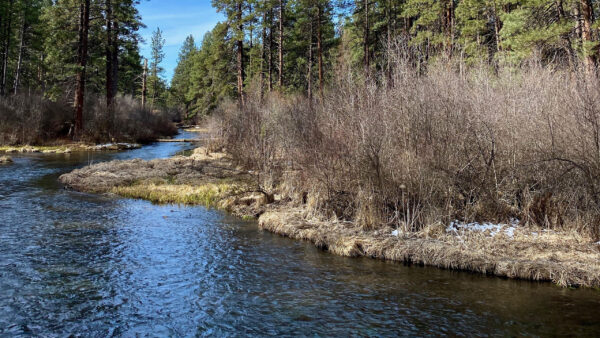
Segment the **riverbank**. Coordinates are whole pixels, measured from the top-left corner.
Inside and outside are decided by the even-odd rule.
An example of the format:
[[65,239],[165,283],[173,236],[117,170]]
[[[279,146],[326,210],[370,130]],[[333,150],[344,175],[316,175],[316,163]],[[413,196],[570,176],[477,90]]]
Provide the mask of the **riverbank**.
[[127,143],[114,143],[98,144],[76,143],[65,143],[67,144],[36,146],[25,145],[17,146],[0,146],[0,153],[47,153],[60,154],[83,151],[117,151],[137,149],[141,148],[141,144]]
[[166,203],[192,205],[200,205],[221,209],[242,217],[255,218],[264,212],[267,200],[263,193],[260,193],[254,183],[254,177],[249,173],[237,167],[222,153],[209,153],[201,147],[196,149],[188,156],[176,156],[168,159],[116,161],[91,165],[64,175],[59,178],[62,183],[75,190],[94,193],[111,193],[125,197],[142,199],[157,203]]
[[306,204],[276,193],[273,203],[258,187],[254,175],[238,167],[223,153],[210,153],[204,148],[198,148],[189,156],[176,156],[172,158],[148,161],[136,160],[101,163],[79,169],[59,177],[62,183],[75,190],[94,193],[109,193],[161,203],[200,205],[221,209],[246,218],[257,218],[261,229],[294,239],[310,241],[318,247],[338,255],[353,257],[360,256],[449,269],[469,271],[504,277],[536,281],[549,281],[561,286],[600,287],[600,245],[575,232],[564,232],[535,229],[518,225],[434,224],[418,232],[407,232],[387,227],[371,230],[367,230],[351,222],[318,219],[307,212]]

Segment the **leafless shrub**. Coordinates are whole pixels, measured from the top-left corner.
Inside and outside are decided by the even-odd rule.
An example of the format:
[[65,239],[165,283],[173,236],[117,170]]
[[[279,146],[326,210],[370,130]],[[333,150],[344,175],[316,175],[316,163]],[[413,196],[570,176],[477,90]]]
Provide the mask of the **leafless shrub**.
[[[0,144],[41,144],[62,139],[70,139],[73,131],[73,108],[64,101],[53,102],[44,98],[40,95],[21,95],[0,98]],[[153,112],[143,109],[138,102],[130,97],[118,97],[115,106],[114,120],[111,120],[103,98],[88,98],[84,115],[85,131],[81,138],[86,141],[99,142],[110,141],[114,139],[124,141],[147,142],[163,136],[174,135],[177,131],[168,114],[160,111]]]
[[293,176],[293,182],[285,183],[304,191],[313,210],[321,216],[354,220],[368,228],[389,225],[413,232],[435,222],[448,222],[455,219],[467,221],[507,221],[515,217],[530,225],[551,228],[572,228],[598,237],[600,226],[600,88],[597,78],[535,65],[518,69],[494,69],[487,65],[467,69],[464,65],[430,64],[425,72],[419,69],[418,51],[394,47],[391,70],[366,81],[358,80],[349,72],[339,72],[322,102],[311,104],[304,98],[273,93],[262,99],[250,95],[243,110],[233,103],[223,104],[220,109],[223,139],[227,149],[242,163],[263,173],[276,183]]

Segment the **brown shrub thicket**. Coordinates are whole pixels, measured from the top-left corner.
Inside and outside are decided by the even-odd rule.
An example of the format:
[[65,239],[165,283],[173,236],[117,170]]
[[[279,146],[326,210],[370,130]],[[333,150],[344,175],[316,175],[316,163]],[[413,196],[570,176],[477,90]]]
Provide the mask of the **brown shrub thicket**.
[[600,230],[600,86],[598,79],[566,71],[532,65],[520,69],[494,70],[485,67],[471,68],[430,65],[425,75],[413,67],[408,58],[398,57],[394,62],[394,72],[375,81],[365,81],[354,78],[351,72],[340,72],[322,102],[310,102],[303,97],[272,94],[262,100],[251,92],[243,110],[233,103],[222,104],[218,116],[225,148],[247,167],[260,170],[262,184],[268,189],[277,186],[298,203],[307,203],[315,215],[356,221],[368,228],[390,225],[400,227],[406,231],[417,231],[429,224],[440,222],[447,224],[452,220],[505,222],[517,218],[524,224],[550,228],[571,228],[598,238]]
[[[20,95],[0,98],[0,144],[8,145],[27,144],[42,144],[56,141],[60,139],[69,139],[73,130],[73,107],[66,103],[48,101],[39,95]],[[115,106],[114,119],[111,123],[104,98],[88,98],[84,112],[85,131],[81,137],[82,141],[97,142],[105,142],[113,139],[121,141],[140,142],[152,141],[157,138],[176,134],[177,130],[167,113],[157,111],[153,112],[142,108],[138,102],[130,97],[118,97]]]

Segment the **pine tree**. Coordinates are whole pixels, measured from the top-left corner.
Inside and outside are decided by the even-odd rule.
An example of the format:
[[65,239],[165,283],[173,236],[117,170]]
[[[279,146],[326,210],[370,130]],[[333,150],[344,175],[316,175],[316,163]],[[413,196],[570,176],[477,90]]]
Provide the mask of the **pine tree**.
[[240,105],[244,105],[244,82],[245,76],[244,49],[244,41],[245,37],[244,26],[246,18],[245,12],[246,0],[213,0],[213,4],[217,9],[219,11],[225,13],[231,32],[232,37],[235,42],[236,53],[237,85],[237,92]]
[[[562,15],[564,9],[561,1],[529,0],[521,0],[517,3],[505,0],[505,9],[501,15],[502,25],[499,36],[502,49],[499,55],[501,61],[511,64],[519,63],[524,60],[534,57],[542,61],[561,59],[569,59],[571,45],[570,38],[576,24]],[[592,41],[590,36],[588,41]]]
[[191,75],[193,64],[193,60],[197,51],[194,39],[192,35],[189,35],[186,39],[180,50],[179,54],[178,63],[175,69],[173,77],[171,81],[171,91],[178,102],[182,102],[184,106],[184,113],[187,117],[190,113],[190,108],[191,100],[186,99],[186,95],[189,91],[192,84],[191,81]]
[[150,73],[150,77],[149,81],[150,85],[151,108],[154,109],[156,99],[160,99],[165,92],[166,86],[163,82],[161,77],[164,72],[164,69],[161,65],[165,56],[164,49],[164,45],[166,41],[163,37],[160,28],[157,28],[153,33],[151,40],[151,50]]

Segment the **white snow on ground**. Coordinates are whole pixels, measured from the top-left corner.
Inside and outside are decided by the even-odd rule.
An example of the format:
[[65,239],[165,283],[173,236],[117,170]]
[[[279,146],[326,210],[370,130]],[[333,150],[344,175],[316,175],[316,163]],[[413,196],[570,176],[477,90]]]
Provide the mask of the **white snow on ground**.
[[399,230],[395,230],[392,232],[392,236],[394,236],[398,237],[400,233],[399,234]]
[[451,222],[449,226],[445,229],[447,233],[453,233],[457,235],[464,234],[468,232],[479,232],[488,234],[492,237],[502,233],[511,238],[512,238],[519,225],[519,220],[514,220],[509,224],[499,224],[485,223],[481,224],[476,222],[472,223],[466,223],[457,221]]
[[599,242],[595,243],[595,245],[600,245],[600,240]]

